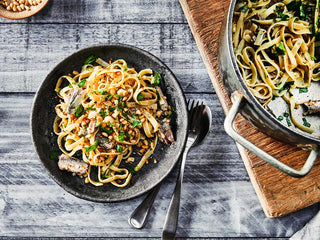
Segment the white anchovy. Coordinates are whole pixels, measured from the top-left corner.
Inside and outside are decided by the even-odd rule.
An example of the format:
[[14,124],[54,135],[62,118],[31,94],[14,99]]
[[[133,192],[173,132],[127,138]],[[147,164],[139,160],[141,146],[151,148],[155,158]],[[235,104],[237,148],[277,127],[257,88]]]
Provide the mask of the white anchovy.
[[83,101],[85,94],[85,92],[76,87],[68,94],[68,95],[66,111],[69,114],[75,113],[76,109],[75,111],[76,106],[77,106]]
[[115,145],[115,143],[114,142],[110,142],[108,138],[102,135],[101,131],[97,132],[95,136],[95,140],[99,141],[98,142],[98,145],[103,148],[107,150],[108,150],[112,149]]
[[64,170],[75,173],[80,176],[82,176],[86,177],[88,173],[88,164],[76,158],[68,156],[69,155],[63,154],[59,156],[58,166],[60,170]]
[[311,100],[303,104],[308,108],[307,112],[304,113],[304,115],[307,115],[316,113],[320,113],[320,100],[312,101]]
[[174,142],[174,137],[171,128],[170,124],[170,120],[168,119],[163,119],[160,124],[160,128],[158,134],[159,132],[158,136],[160,141],[168,145],[173,142]]
[[160,87],[156,86],[156,89],[159,94],[160,99],[159,100],[160,107],[162,111],[167,111],[168,109],[168,104],[164,97],[164,95]]

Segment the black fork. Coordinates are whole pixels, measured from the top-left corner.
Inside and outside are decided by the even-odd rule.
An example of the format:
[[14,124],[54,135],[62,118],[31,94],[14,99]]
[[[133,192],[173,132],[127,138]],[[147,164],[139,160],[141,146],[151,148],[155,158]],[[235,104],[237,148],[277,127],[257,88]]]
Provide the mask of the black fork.
[[174,191],[168,210],[165,221],[162,234],[162,239],[166,240],[170,240],[175,238],[176,229],[177,229],[178,220],[180,204],[181,189],[183,180],[183,176],[187,155],[191,147],[195,145],[197,137],[200,131],[201,125],[202,112],[204,111],[205,107],[202,102],[200,105],[199,101],[192,100],[188,100],[188,135],[185,149],[183,153],[180,172]]

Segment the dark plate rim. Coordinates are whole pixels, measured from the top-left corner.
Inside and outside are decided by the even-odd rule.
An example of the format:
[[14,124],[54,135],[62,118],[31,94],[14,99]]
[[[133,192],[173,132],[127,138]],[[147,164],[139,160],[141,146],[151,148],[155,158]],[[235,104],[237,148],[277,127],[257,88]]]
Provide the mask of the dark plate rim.
[[185,128],[180,131],[185,131],[185,137],[183,140],[182,148],[180,149],[179,156],[177,159],[160,179],[153,184],[150,184],[150,186],[142,191],[132,195],[130,197],[126,197],[115,199],[108,199],[92,197],[88,195],[83,194],[71,189],[58,179],[51,172],[45,165],[39,154],[39,148],[36,143],[34,136],[35,129],[33,126],[34,121],[33,120],[35,113],[35,106],[38,100],[39,95],[43,88],[44,83],[53,72],[60,68],[61,64],[68,59],[81,52],[88,50],[92,48],[107,47],[115,47],[129,49],[139,52],[156,61],[160,65],[164,67],[172,76],[174,81],[178,87],[178,95],[182,96],[184,103],[183,109],[187,117],[187,107],[186,98],[183,92],[181,85],[174,74],[168,66],[157,57],[149,52],[140,48],[131,45],[120,43],[111,43],[107,44],[97,44],[88,46],[80,49],[68,55],[57,63],[54,68],[52,68],[41,83],[36,92],[33,100],[31,108],[30,123],[31,139],[38,158],[40,160],[41,164],[49,176],[62,188],[67,192],[79,198],[90,201],[96,202],[107,203],[120,202],[132,199],[140,196],[144,194],[152,189],[162,182],[169,174],[177,164],[180,160],[180,156],[184,150],[188,135],[187,131],[188,127],[188,121],[186,121]]

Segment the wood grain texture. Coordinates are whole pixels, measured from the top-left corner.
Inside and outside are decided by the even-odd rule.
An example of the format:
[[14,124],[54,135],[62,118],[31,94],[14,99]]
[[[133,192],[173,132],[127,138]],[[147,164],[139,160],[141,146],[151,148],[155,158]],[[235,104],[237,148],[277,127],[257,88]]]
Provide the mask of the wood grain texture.
[[[16,184],[25,182],[30,185],[30,181],[35,181],[39,184],[46,173],[44,172],[37,176],[41,170],[38,159],[31,142],[29,124],[29,117],[34,94],[0,94],[0,130],[0,157],[4,160],[1,164],[5,167],[0,168],[0,183],[5,184]],[[210,108],[213,109],[212,114],[213,123],[208,136],[203,144],[196,148],[198,151],[191,151],[188,158],[189,163],[186,167],[186,172],[196,172],[200,173],[189,180],[199,184],[205,178],[209,178],[213,181],[226,181],[236,180],[245,181],[249,180],[239,156],[236,147],[233,142],[219,126],[223,123],[224,115],[217,99],[216,95],[208,94],[188,94],[187,98],[199,99],[207,103]],[[23,169],[26,169],[26,173],[22,176],[18,176]],[[220,169],[213,173],[212,169]],[[21,154],[25,157],[21,160]],[[227,156],[228,162],[224,162]],[[209,147],[211,151],[206,151]],[[35,172],[31,171],[36,168]]]
[[0,39],[1,48],[0,62],[5,63],[2,67],[0,73],[0,92],[35,92],[51,69],[64,58],[81,48],[87,47],[96,44],[103,44],[119,42],[134,45],[150,52],[158,57],[168,65],[179,80],[185,92],[212,92],[213,89],[201,58],[197,50],[197,47],[186,24],[177,24],[173,25],[165,24],[147,24],[143,25],[139,24],[123,24],[119,25],[109,24],[58,24],[14,24],[9,27],[5,24],[0,24],[0,34],[7,37]]
[[[151,216],[144,230],[133,230],[127,223],[127,218],[134,209],[141,201],[143,197],[120,203],[104,204],[91,202],[79,199],[67,193],[54,182],[47,174],[33,150],[29,127],[30,110],[34,94],[0,94],[0,228],[0,236],[58,237],[102,237],[132,238],[136,237],[155,238],[161,236],[162,226],[178,172],[176,168],[165,181],[156,200]],[[319,208],[319,204],[306,209],[301,213],[295,213],[279,219],[266,219],[248,177],[233,140],[229,138],[221,127],[225,118],[216,94],[187,94],[187,98],[203,100],[212,110],[213,125],[208,136],[201,145],[193,149],[189,154],[186,167],[182,195],[179,225],[177,236],[182,238],[237,237],[289,237],[306,223]]]
[[39,13],[27,19],[18,20],[0,19],[0,22],[7,23],[162,23],[186,23],[186,21],[178,1],[166,0],[157,1],[143,0],[109,0],[105,1],[99,0],[80,0],[76,1],[56,0],[51,0]]
[[[320,163],[317,161],[312,171],[305,177],[301,179],[293,178],[272,167],[240,146],[238,146],[240,153],[245,164],[250,177],[265,212],[268,217],[278,217],[314,204],[320,200],[320,176],[319,172],[320,168]],[[219,35],[222,22],[227,12],[230,1],[180,0],[182,6],[199,48],[213,84],[222,106],[226,113],[230,107],[231,102],[225,90],[219,74],[217,57],[218,53]],[[239,133],[251,142],[255,143],[257,146],[281,161],[297,169],[302,167],[309,153],[298,148],[274,140],[257,130],[242,117],[238,116],[235,123],[235,127]]]
[[[28,19],[16,21],[0,19],[0,59],[2,64],[0,70],[0,235],[0,239],[63,239],[67,237],[73,239],[160,239],[163,224],[177,175],[177,167],[165,180],[145,228],[141,230],[132,229],[127,223],[128,217],[144,196],[125,202],[109,204],[94,203],[79,199],[67,193],[50,178],[40,163],[32,145],[29,124],[30,112],[35,91],[49,71],[66,56],[80,48],[98,43],[119,42],[134,45],[149,51],[159,57],[171,68],[178,78],[188,98],[204,100],[212,110],[213,123],[209,135],[201,145],[191,150],[187,160],[183,188],[177,239],[269,239],[289,237],[303,226],[319,209],[320,203],[281,218],[271,219],[266,218],[260,205],[234,141],[225,134],[223,127],[224,113],[218,98],[214,91],[193,37],[178,1],[166,0],[159,1],[139,0],[51,0],[41,12]],[[210,21],[221,21],[221,16],[208,13],[209,20],[201,23],[207,30],[207,36],[213,35],[210,29]],[[215,10],[223,11],[225,4],[216,4]],[[213,52],[216,45],[208,46]]]

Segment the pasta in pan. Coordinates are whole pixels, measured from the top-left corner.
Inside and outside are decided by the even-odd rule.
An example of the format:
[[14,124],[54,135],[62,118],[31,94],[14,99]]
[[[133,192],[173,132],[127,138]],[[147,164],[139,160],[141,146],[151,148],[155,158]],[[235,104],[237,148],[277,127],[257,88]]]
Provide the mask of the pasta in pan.
[[[74,76],[68,75],[60,77],[56,85],[55,90],[61,102],[55,107],[56,115],[53,128],[58,138],[58,146],[63,153],[59,158],[58,164],[60,169],[69,171],[84,177],[86,182],[99,187],[105,183],[110,183],[118,187],[124,187],[128,185],[133,174],[141,169],[148,161],[152,155],[159,140],[170,145],[174,140],[170,125],[170,120],[173,108],[168,104],[159,86],[160,74],[153,75],[152,69],[146,69],[136,72],[134,68],[129,68],[125,60],[121,59],[108,63],[91,55],[86,61],[80,73],[73,71]],[[141,156],[139,160],[132,155],[134,148],[141,149],[137,152]],[[123,166],[124,161],[135,166],[130,169]],[[93,180],[92,173],[93,169],[97,169],[97,177]],[[75,154],[81,155],[82,159],[74,158]]]
[[292,90],[297,88],[304,93],[313,82],[320,80],[320,59],[319,48],[320,44],[319,37],[319,0],[315,1],[300,1],[286,0],[282,1],[266,0],[244,0],[237,2],[235,9],[232,26],[234,50],[237,62],[242,74],[243,79],[252,93],[263,106],[267,106],[270,101],[276,97],[281,97],[286,101],[289,106],[291,119],[294,125],[305,132],[312,133],[313,131],[308,123],[301,124],[294,118],[293,113],[296,108],[303,104],[309,107],[311,103],[296,102]]

